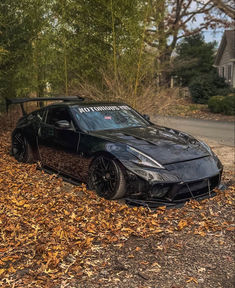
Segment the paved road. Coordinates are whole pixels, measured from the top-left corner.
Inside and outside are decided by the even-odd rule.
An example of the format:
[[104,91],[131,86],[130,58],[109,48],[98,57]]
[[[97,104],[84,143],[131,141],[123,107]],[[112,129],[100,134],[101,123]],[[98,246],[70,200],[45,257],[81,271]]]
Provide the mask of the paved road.
[[189,119],[186,118],[174,117],[157,116],[151,118],[151,121],[155,123],[160,125],[177,129],[183,131],[192,135],[196,137],[203,138],[215,141],[221,144],[231,146],[235,146],[235,140],[234,136],[235,132],[235,122],[226,122],[209,120]]

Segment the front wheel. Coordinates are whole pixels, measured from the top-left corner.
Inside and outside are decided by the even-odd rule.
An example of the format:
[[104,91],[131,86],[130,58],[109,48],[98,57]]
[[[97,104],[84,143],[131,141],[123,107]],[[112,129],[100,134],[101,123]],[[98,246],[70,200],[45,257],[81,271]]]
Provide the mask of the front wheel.
[[122,171],[120,166],[117,161],[114,160],[105,156],[99,156],[92,162],[89,173],[89,183],[92,189],[94,189],[98,195],[107,199],[117,199],[121,198],[125,195],[126,189],[126,182]]
[[17,160],[20,162],[28,163],[32,163],[33,161],[33,156],[31,148],[28,142],[24,136],[19,132],[17,132],[13,135],[12,140],[12,154],[15,158]]

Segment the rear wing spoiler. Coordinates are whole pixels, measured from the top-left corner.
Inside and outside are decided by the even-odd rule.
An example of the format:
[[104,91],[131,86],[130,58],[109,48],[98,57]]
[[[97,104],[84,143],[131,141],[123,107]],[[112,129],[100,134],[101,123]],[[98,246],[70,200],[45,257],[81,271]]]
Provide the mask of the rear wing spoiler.
[[36,102],[53,101],[62,101],[66,102],[73,101],[84,101],[84,98],[79,96],[69,96],[67,97],[56,97],[34,98],[13,98],[11,99],[7,98],[5,99],[6,103],[6,110],[8,114],[8,112],[9,106],[13,104],[20,104],[22,112],[23,116],[27,115],[26,110],[25,112],[24,106],[23,104],[27,102]]

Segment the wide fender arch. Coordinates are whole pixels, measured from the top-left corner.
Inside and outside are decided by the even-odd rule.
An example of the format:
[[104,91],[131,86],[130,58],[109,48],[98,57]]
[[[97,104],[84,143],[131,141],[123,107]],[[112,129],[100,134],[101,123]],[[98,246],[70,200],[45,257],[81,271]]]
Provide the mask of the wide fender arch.
[[[12,133],[11,136],[11,147],[12,145],[13,139],[16,134],[19,133],[25,138],[30,146],[31,150],[33,154],[33,158],[35,162],[39,160],[40,160],[39,155],[37,141],[37,137],[29,137],[29,136],[22,127],[18,128],[15,128]],[[11,149],[10,153],[12,154],[12,146]]]

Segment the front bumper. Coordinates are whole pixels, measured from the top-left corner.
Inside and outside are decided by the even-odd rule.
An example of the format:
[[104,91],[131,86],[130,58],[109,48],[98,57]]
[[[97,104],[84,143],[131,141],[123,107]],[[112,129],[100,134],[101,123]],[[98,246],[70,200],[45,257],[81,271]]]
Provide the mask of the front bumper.
[[148,193],[143,193],[139,195],[131,195],[126,199],[126,203],[133,206],[147,206],[153,208],[160,206],[164,206],[173,207],[178,205],[183,204],[191,199],[200,200],[212,197],[217,194],[212,190],[219,186],[221,181],[222,169],[218,174],[211,177],[205,178],[195,181],[182,182],[178,183],[170,184],[166,184],[162,185],[156,184],[149,187]]

